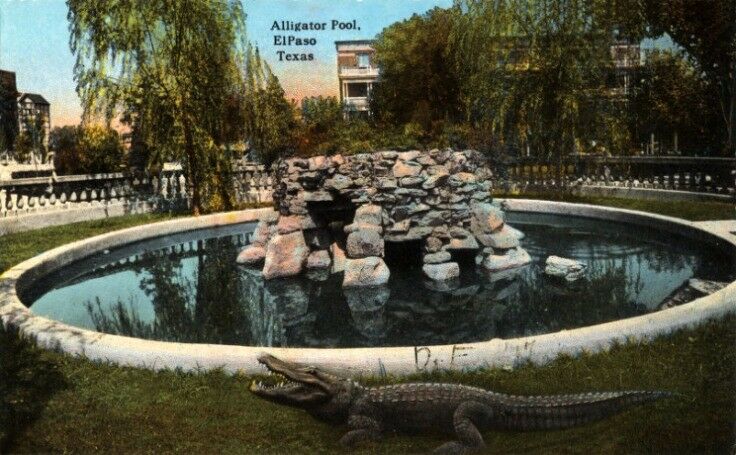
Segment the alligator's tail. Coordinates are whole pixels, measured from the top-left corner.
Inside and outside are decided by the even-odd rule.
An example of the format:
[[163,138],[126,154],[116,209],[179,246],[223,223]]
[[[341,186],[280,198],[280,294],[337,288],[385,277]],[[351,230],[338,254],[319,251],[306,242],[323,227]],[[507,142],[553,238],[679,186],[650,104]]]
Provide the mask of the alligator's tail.
[[634,406],[656,400],[676,396],[676,393],[661,391],[621,391],[615,392],[592,393],[569,395],[522,397],[510,397],[499,422],[505,428],[518,430],[551,430],[577,426],[606,418]]

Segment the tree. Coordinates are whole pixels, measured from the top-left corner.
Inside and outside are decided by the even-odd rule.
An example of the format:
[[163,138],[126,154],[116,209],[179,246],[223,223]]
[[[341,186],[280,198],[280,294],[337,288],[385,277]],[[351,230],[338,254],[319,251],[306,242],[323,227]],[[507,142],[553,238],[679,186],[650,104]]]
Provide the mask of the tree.
[[67,125],[62,127],[56,127],[52,129],[49,135],[49,149],[55,152],[54,159],[54,165],[55,169],[58,174],[75,174],[79,168],[79,163],[78,154],[80,130],[78,126]]
[[245,22],[241,2],[233,0],[171,2],[162,0],[133,0],[125,2],[99,2],[95,0],[68,0],[71,50],[76,54],[75,77],[87,118],[102,113],[108,121],[123,111],[140,126],[142,136],[158,158],[173,158],[181,161],[190,187],[193,214],[198,214],[205,208],[207,195],[220,193],[211,187],[214,166],[220,153],[226,122],[228,101],[241,87],[239,64],[244,44]]
[[269,167],[276,159],[293,153],[295,146],[295,140],[294,136],[297,126],[293,105],[285,99],[284,92],[277,77],[273,74],[267,63],[261,59],[260,54],[257,48],[249,47],[245,62],[244,109],[245,129],[246,135],[255,154],[262,163]]
[[51,149],[55,151],[55,167],[58,174],[65,174],[107,173],[117,171],[124,161],[125,153],[119,133],[114,129],[98,124],[93,125],[56,127],[50,132],[49,142]]
[[707,82],[683,53],[670,51],[656,51],[649,55],[645,64],[640,70],[639,81],[634,90],[631,103],[635,129],[639,143],[646,143],[649,139],[650,134],[654,134],[660,143],[665,143],[671,149],[677,148],[700,153],[710,150],[717,150],[722,142],[712,127],[719,124],[719,113]]
[[343,107],[336,97],[326,97],[321,96],[302,99],[301,120],[301,129],[298,146],[301,155],[322,154],[330,155],[339,151],[339,145],[337,141],[339,130],[346,126],[343,116]]
[[448,41],[454,23],[457,10],[436,7],[422,15],[415,14],[409,19],[394,24],[386,28],[379,34],[375,43],[376,60],[381,69],[380,83],[374,85],[371,102],[371,111],[381,120],[398,125],[412,122],[418,124],[426,131],[430,131],[433,122],[452,122],[462,119],[462,106],[459,100],[460,86]]
[[736,3],[732,0],[712,0],[705,3],[699,0],[641,0],[643,4],[645,18],[650,28],[649,34],[654,37],[666,33],[697,62],[697,68],[704,73],[719,104],[720,110],[720,120],[724,133],[721,135],[727,155],[736,155]]
[[467,119],[475,127],[486,131],[492,146],[495,150],[528,146],[538,157],[556,160],[559,165],[564,155],[586,149],[595,140],[616,135],[608,129],[621,127],[620,123],[611,121],[610,90],[606,83],[613,68],[609,49],[612,33],[605,3],[597,0],[458,0],[455,6],[462,12],[453,30],[452,43],[457,49],[457,63],[463,66],[463,95],[467,108]]

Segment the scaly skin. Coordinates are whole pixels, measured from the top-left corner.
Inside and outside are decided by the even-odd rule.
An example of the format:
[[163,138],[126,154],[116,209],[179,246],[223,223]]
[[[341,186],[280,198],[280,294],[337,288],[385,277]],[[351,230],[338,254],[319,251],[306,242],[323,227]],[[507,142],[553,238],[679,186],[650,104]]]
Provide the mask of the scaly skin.
[[480,431],[495,429],[520,431],[561,429],[581,425],[608,417],[629,407],[672,395],[667,392],[627,391],[545,396],[513,396],[464,385],[440,383],[413,383],[374,387],[365,387],[354,381],[336,376],[316,368],[283,361],[269,355],[262,355],[259,360],[269,371],[285,378],[286,385],[271,387],[256,383],[251,384],[251,391],[258,396],[274,402],[304,409],[318,419],[334,423],[347,423],[351,430],[340,440],[343,445],[350,447],[362,441],[379,439],[384,432],[393,430],[406,432],[425,431],[455,432],[457,439],[438,447],[434,452],[450,454],[468,453],[486,447]]

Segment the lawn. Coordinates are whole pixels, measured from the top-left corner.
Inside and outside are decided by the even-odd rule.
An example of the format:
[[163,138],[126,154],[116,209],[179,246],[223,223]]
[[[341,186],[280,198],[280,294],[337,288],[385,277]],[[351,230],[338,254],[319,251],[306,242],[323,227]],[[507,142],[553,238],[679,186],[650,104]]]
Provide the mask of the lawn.
[[[337,441],[346,429],[316,422],[302,412],[259,401],[247,391],[249,378],[214,372],[193,374],[173,371],[159,372],[102,364],[36,348],[10,331],[0,330],[0,452],[223,453],[341,453]],[[544,367],[525,366],[512,371],[488,370],[462,374],[450,373],[412,378],[423,380],[460,382],[511,393],[538,394],[627,389],[659,389],[679,392],[684,396],[649,404],[595,424],[565,431],[528,433],[490,432],[485,435],[489,453],[728,453],[733,445],[736,410],[736,317],[731,317],[688,331],[679,332],[645,345],[632,344],[619,346],[606,353],[571,358],[563,357]],[[163,216],[136,216],[52,228],[0,238],[0,268],[5,268],[55,246],[103,232],[167,218]],[[446,440],[445,435],[411,436],[389,435],[384,442],[366,445],[353,453],[423,453]],[[700,219],[707,211],[678,204],[680,212]],[[647,201],[642,209],[668,214],[673,208]],[[724,218],[725,207],[712,207],[711,218]],[[371,383],[399,382],[405,379],[381,378]],[[616,200],[605,204],[620,206],[630,201]]]

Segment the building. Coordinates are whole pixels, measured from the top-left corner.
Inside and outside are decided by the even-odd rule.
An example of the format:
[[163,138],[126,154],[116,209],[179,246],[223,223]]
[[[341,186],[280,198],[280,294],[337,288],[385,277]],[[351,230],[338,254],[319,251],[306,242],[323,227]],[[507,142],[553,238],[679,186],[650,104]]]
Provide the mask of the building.
[[379,69],[374,62],[375,52],[373,45],[373,40],[353,40],[349,41],[336,41],[338,75],[340,100],[345,107],[346,115],[369,115],[369,98],[373,88],[379,76]]
[[642,64],[643,56],[639,42],[635,42],[627,39],[616,39],[611,46],[610,51],[614,66],[615,77],[615,81],[613,85],[615,94],[624,96],[628,95],[634,82],[637,71]]
[[21,93],[18,97],[17,101],[18,109],[18,120],[19,130],[33,134],[35,127],[40,118],[42,135],[41,142],[44,146],[48,146],[48,141],[50,130],[50,105],[44,97],[38,94],[30,93]]
[[16,76],[14,72],[0,70],[0,153],[11,148],[13,144],[18,131],[17,100],[18,95],[16,83]]

